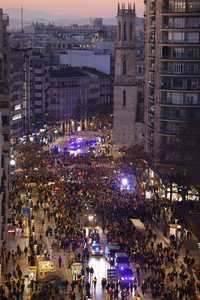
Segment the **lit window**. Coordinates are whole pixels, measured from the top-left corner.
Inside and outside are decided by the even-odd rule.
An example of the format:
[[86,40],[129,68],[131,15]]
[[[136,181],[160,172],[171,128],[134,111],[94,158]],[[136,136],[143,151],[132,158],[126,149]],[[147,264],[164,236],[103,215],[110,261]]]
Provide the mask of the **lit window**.
[[16,106],[15,104],[14,110],[16,111],[21,109],[21,104],[17,104]]
[[13,116],[12,118],[13,122],[15,120],[17,120],[22,118],[22,115],[21,114],[17,114]]

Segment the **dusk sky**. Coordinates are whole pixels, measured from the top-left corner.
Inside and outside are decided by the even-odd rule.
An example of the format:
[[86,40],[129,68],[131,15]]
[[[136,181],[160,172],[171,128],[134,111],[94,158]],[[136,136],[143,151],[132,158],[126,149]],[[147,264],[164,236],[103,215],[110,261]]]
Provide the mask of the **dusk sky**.
[[[85,17],[92,16],[99,16],[106,17],[115,16],[116,12],[118,0],[1,0],[0,7],[7,8],[16,8],[22,5],[25,9],[29,9],[40,10],[47,12],[54,15],[66,15],[87,16]],[[136,0],[137,14],[142,15],[143,11],[143,0]],[[123,0],[122,2],[126,3],[131,2],[130,0]]]

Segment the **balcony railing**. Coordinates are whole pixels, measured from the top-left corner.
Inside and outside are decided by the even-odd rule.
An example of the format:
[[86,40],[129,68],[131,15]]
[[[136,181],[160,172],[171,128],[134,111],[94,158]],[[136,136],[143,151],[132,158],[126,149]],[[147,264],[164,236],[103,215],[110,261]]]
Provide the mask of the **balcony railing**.
[[165,82],[161,82],[160,89],[163,90],[161,89],[168,90],[175,90],[190,91],[199,91],[200,89],[200,85],[192,86],[188,84],[188,86],[186,83],[181,86],[177,86],[172,84],[174,83]]
[[191,6],[186,4],[185,7],[182,3],[182,7],[180,6],[174,6],[169,4],[164,1],[163,1],[164,3],[162,7],[162,12],[160,13],[165,13],[188,14],[200,13],[200,4],[197,0],[194,4],[196,5]]
[[165,101],[163,100],[161,100],[160,103],[162,105],[169,105],[175,107],[182,107],[180,106],[184,107],[182,106],[187,107],[200,107],[200,102],[193,103],[188,101],[184,101],[179,103],[175,102],[172,100],[169,99]]
[[165,113],[161,113],[160,115],[160,119],[174,121],[181,121],[179,122],[183,121],[187,121],[185,120],[189,121],[190,120],[183,117],[179,116],[181,117],[177,117],[176,115]]
[[180,72],[174,71],[175,70],[165,69],[161,69],[161,76],[164,75],[174,76],[189,77],[189,76],[198,77],[200,76],[200,70],[192,71],[191,69],[190,71],[184,70]]
[[161,41],[162,44],[182,44],[191,45],[195,45],[195,44],[199,46],[200,40],[198,41],[192,42],[194,41],[186,39],[182,40],[169,40],[168,37],[163,37]]
[[192,60],[190,61],[196,60],[200,60],[200,55],[196,56],[193,56],[189,53],[185,53],[183,54],[178,56],[171,54],[165,54],[161,55],[161,59],[177,60]]
[[177,134],[176,130],[168,129],[164,129],[160,128],[160,134],[169,135],[176,135]]

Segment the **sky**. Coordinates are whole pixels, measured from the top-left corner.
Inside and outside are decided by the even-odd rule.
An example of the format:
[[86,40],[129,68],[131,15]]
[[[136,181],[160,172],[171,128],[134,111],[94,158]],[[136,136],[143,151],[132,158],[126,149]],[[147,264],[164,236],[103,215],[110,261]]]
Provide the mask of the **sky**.
[[[23,5],[24,9],[27,9],[44,11],[52,15],[71,15],[85,17],[89,17],[93,16],[98,17],[111,17],[116,15],[117,6],[118,2],[128,3],[129,2],[134,2],[130,0],[71,0],[0,0],[0,5],[3,9],[12,8],[17,8]],[[144,0],[135,0],[137,11],[137,15],[143,15],[143,4]]]

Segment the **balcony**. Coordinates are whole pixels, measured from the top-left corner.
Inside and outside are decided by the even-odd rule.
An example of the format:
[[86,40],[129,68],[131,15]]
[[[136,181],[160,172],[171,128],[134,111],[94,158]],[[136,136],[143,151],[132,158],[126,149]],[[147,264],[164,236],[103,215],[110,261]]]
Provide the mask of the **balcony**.
[[190,61],[196,61],[200,60],[200,54],[199,56],[197,55],[198,56],[193,56],[189,53],[186,53],[182,54],[178,56],[177,56],[174,54],[163,54],[160,56],[161,60],[173,60],[178,61],[176,60],[180,61],[182,60],[185,61],[183,60]]
[[160,85],[160,90],[167,90],[165,91],[171,90],[176,91],[180,91],[184,92],[184,91],[188,92],[192,91],[196,91],[200,92],[200,84],[191,85],[189,81],[189,80],[193,80],[189,78],[189,74],[187,80],[184,80],[184,78],[180,78],[175,76],[171,79],[175,79],[182,80],[182,84],[180,81],[178,85],[172,82],[166,81],[163,80]]
[[200,102],[198,103],[193,104],[191,103],[185,102],[187,101],[180,103],[174,103],[171,99],[171,101],[169,100],[167,101],[160,101],[160,105],[162,106],[171,107],[187,107],[185,108],[189,107],[187,108],[191,107],[198,108],[200,107]]
[[193,1],[193,5],[191,5],[185,1],[186,3],[183,2],[181,6],[181,2],[180,1],[180,5],[176,5],[176,3],[172,4],[174,3],[170,4],[168,0],[167,2],[166,0],[162,2],[163,3],[161,11],[162,14],[174,14],[187,15],[199,14],[200,12],[200,4],[199,0]]
[[196,41],[195,42],[186,38],[182,40],[171,40],[167,37],[164,36],[161,40],[161,46],[162,44],[177,45],[187,45],[185,46],[189,45],[188,46],[192,45],[199,46],[200,40]]
[[160,117],[161,122],[162,120],[166,121],[181,122],[187,122],[185,121],[189,122],[193,120],[190,119],[187,119],[182,116],[177,117],[177,116],[172,114],[166,113],[162,113],[161,112]]
[[[200,109],[198,108],[181,108],[183,109],[177,108],[162,108],[161,110],[160,117],[160,121],[166,121],[181,122],[185,122],[189,123],[191,122],[198,121],[200,117]],[[170,127],[172,126],[167,126]]]
[[177,71],[169,69],[161,68],[160,72],[161,76],[168,76],[177,77],[175,76],[182,77],[187,77],[185,78],[191,77],[195,77],[195,78],[200,76],[200,71],[198,70],[189,70]]
[[161,135],[165,135],[169,136],[167,135],[174,136],[177,134],[176,130],[168,129],[164,129],[160,128],[159,134]]

